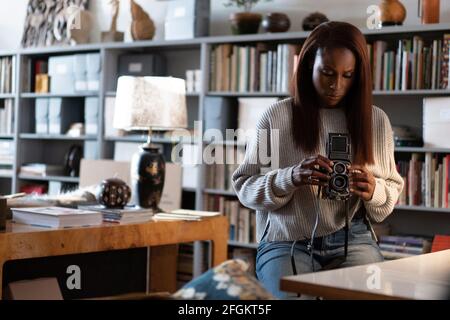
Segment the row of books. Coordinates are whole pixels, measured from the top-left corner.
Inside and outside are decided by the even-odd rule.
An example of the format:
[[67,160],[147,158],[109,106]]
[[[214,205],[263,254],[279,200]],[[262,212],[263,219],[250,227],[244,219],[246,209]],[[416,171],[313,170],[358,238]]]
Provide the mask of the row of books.
[[217,211],[223,213],[228,219],[230,228],[229,231],[230,233],[229,240],[244,243],[256,243],[256,213],[250,209],[242,206],[236,198],[230,198],[218,195],[204,195],[204,208],[210,211]]
[[12,141],[6,141],[0,140],[0,165],[12,165],[14,161],[14,149],[15,151],[14,142]]
[[214,164],[206,166],[205,181],[205,187],[211,189],[215,189],[227,191],[233,191],[232,182],[232,175],[236,169],[238,165],[236,164]]
[[16,57],[14,56],[10,57],[6,57],[0,58],[0,93],[12,93],[16,91],[15,88],[15,74],[16,74],[15,70],[16,62],[15,63]]
[[431,252],[432,239],[426,237],[414,236],[388,235],[382,235],[379,239],[379,247],[385,258],[390,259],[407,257]]
[[14,132],[14,103],[13,99],[3,99],[5,100],[0,100],[0,134],[5,135],[12,135]]
[[410,161],[397,161],[397,168],[398,171],[405,181],[405,186],[399,197],[398,204],[403,205],[420,205],[428,207],[441,208],[449,208],[450,190],[450,155],[440,156],[429,152],[424,154],[412,153]]
[[283,44],[273,45],[266,43],[258,43],[255,45],[248,45],[244,46],[229,44],[223,44],[213,47],[210,58],[210,90],[215,91],[261,92],[287,92],[290,80],[294,71],[296,62],[301,48],[298,44]]
[[442,39],[429,40],[416,35],[411,39],[401,39],[395,44],[382,40],[376,41],[367,45],[372,68],[374,90],[392,90],[449,89],[449,68],[450,34],[445,34]]
[[21,175],[32,176],[60,176],[64,175],[64,166],[60,165],[54,165],[42,163],[26,163],[26,164],[21,165],[19,174]]

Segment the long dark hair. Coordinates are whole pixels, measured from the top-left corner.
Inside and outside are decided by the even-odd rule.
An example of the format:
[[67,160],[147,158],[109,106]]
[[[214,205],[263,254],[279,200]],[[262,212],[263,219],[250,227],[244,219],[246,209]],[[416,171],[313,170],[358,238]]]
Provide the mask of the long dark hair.
[[373,141],[372,124],[372,81],[370,65],[365,37],[358,28],[349,23],[332,21],[323,23],[314,29],[305,41],[300,52],[298,64],[291,85],[291,93],[293,97],[293,135],[297,146],[308,152],[316,152],[321,130],[321,123],[317,95],[312,81],[314,60],[318,49],[347,48],[354,54],[356,61],[353,84],[341,103],[344,103],[348,130],[351,136],[353,153],[353,163],[368,164],[374,163],[374,158],[372,145]]

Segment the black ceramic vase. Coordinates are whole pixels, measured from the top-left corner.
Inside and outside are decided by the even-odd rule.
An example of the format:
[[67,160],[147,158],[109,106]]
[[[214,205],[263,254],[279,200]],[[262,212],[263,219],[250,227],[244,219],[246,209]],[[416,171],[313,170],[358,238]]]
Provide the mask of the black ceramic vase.
[[136,204],[141,207],[146,208],[151,208],[155,214],[162,211],[158,206],[161,198],[164,185],[165,171],[165,162],[158,148],[147,144],[141,145],[141,151],[133,156],[131,165],[132,187],[132,192],[135,197]]

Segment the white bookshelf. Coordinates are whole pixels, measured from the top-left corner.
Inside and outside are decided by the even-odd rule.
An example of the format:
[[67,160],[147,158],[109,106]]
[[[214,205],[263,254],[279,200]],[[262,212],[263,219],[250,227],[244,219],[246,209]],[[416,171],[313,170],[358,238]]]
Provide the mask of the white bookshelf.
[[[189,121],[203,120],[203,110],[209,106],[204,105],[205,96],[216,96],[234,99],[241,97],[288,97],[288,92],[218,92],[209,90],[210,56],[212,47],[222,43],[245,44],[253,44],[258,42],[285,43],[302,42],[310,32],[290,32],[282,33],[210,37],[176,41],[139,41],[127,43],[101,43],[62,47],[29,48],[10,51],[0,51],[0,56],[16,56],[16,93],[0,94],[0,99],[14,99],[15,113],[15,134],[6,136],[0,136],[0,139],[8,139],[14,141],[16,148],[15,161],[12,176],[0,177],[0,186],[5,182],[12,192],[17,192],[23,183],[31,181],[58,181],[77,184],[80,179],[72,177],[35,177],[18,175],[21,164],[32,160],[44,150],[57,154],[61,157],[63,150],[73,143],[95,142],[98,148],[99,158],[112,158],[115,142],[133,142],[140,143],[146,140],[145,134],[140,137],[110,137],[103,134],[105,126],[103,121],[105,100],[115,96],[115,83],[117,79],[117,64],[119,55],[125,53],[159,53],[168,58],[167,75],[185,78],[186,69],[200,69],[202,74],[202,85],[199,93],[188,93]],[[26,76],[25,66],[28,59],[32,59],[67,54],[86,53],[99,52],[102,60],[100,87],[98,92],[69,94],[37,94],[24,87],[23,81]],[[80,99],[87,97],[99,97],[99,113],[98,134],[93,137],[77,137],[37,135],[26,129],[32,119],[32,113],[28,112],[32,107],[36,98],[57,97]],[[408,107],[412,103],[416,108],[422,98],[429,96],[450,96],[450,90],[408,90],[406,91],[374,91],[374,102],[387,112]],[[380,39],[411,38],[416,34],[441,34],[450,32],[450,24],[385,27],[380,30],[361,30],[370,39]],[[203,210],[203,195],[214,195],[235,196],[235,192],[204,188],[205,178],[205,167],[201,166],[198,172],[198,187],[183,190],[195,195],[195,209]],[[439,218],[434,217],[434,221],[431,225],[439,229],[442,225],[441,218],[450,223],[450,215],[445,215],[450,211],[423,207],[397,206],[396,210],[407,215],[413,212],[421,215],[416,219],[430,219],[436,214]],[[418,152],[450,153],[450,149],[434,148],[397,147],[395,151],[400,154]],[[164,144],[164,148],[170,148],[172,143],[170,139],[155,137],[154,142]],[[198,137],[192,142],[198,145],[200,153],[208,142]],[[245,146],[244,144],[233,141],[223,141],[215,144]],[[198,275],[201,270],[199,263],[198,254],[194,274]],[[406,120],[416,121],[410,113]],[[35,160],[47,159],[42,155]],[[239,246],[239,243],[229,243],[233,246]],[[197,251],[202,251],[196,244]],[[431,231],[430,226],[425,233]]]

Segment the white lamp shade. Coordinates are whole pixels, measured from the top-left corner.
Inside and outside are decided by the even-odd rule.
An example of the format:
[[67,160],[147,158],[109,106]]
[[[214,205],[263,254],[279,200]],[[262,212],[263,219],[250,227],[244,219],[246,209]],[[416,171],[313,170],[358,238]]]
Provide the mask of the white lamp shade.
[[185,80],[183,79],[171,77],[154,77],[150,76],[146,77],[122,76],[118,78],[113,125],[116,129],[134,130],[147,130],[150,128],[153,130],[170,130],[187,127],[187,116]]

